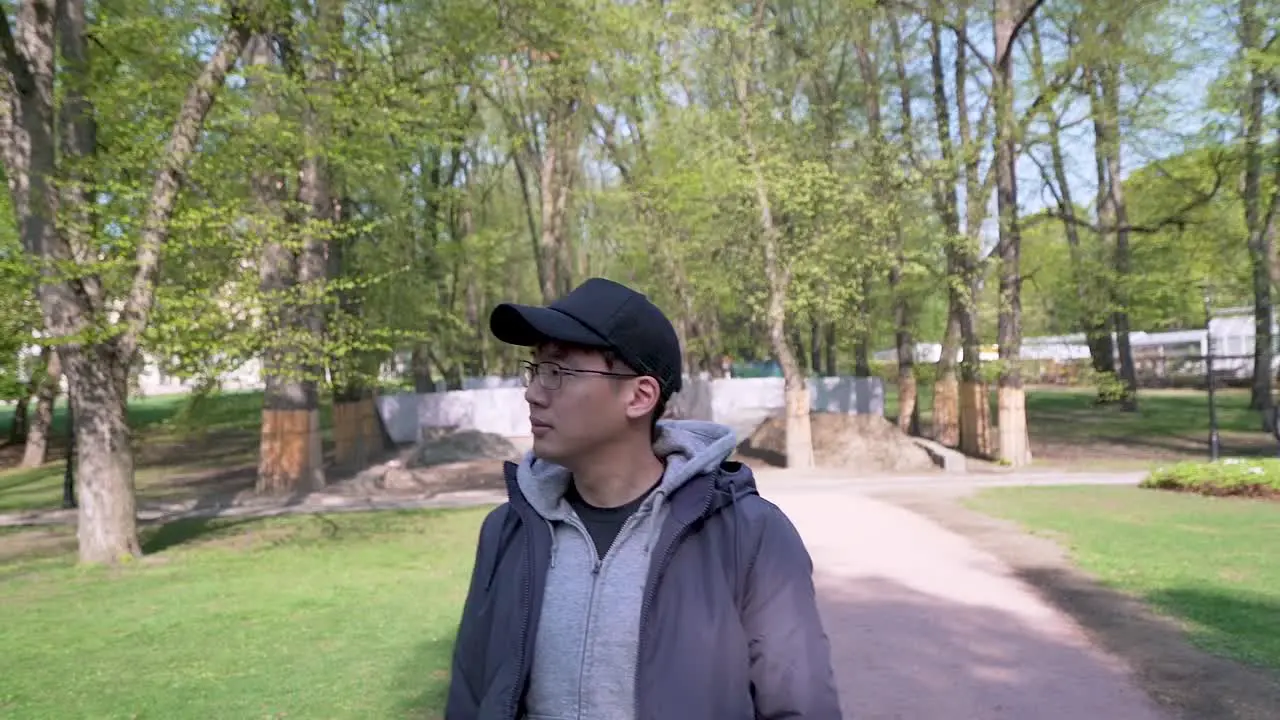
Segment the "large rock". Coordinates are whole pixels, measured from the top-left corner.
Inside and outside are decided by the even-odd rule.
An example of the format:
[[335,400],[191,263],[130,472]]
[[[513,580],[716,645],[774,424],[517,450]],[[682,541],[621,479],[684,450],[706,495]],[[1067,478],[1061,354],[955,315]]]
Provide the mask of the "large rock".
[[450,428],[424,428],[422,440],[402,457],[402,465],[411,468],[421,468],[452,463],[485,459],[500,460],[513,460],[519,458],[519,452],[511,442],[499,435],[472,430],[454,430]]
[[[856,415],[820,412],[811,414],[812,432],[815,464],[821,467],[851,469],[860,474],[879,474],[935,471],[938,467],[929,453],[893,423],[878,415]],[[738,449],[741,455],[778,465],[785,465],[785,418],[776,414],[763,422]]]
[[352,494],[410,494],[418,496],[430,496],[457,491],[480,490],[499,490],[505,488],[502,467],[503,460],[519,460],[520,451],[504,437],[479,431],[432,427],[422,430],[422,440],[395,459],[367,469],[339,487],[331,487],[331,492],[344,492]]

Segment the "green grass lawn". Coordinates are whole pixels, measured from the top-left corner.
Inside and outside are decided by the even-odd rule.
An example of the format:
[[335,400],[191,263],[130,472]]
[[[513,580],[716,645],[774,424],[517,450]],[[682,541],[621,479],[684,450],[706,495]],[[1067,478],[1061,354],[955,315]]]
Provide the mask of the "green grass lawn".
[[[259,426],[262,400],[262,393],[247,391],[214,394],[194,402],[190,395],[168,395],[134,399],[129,404],[128,413],[130,425],[135,431],[165,429],[172,431],[254,429]],[[56,406],[53,422],[53,435],[59,438],[65,437],[67,429],[66,404],[61,402]],[[12,421],[13,405],[0,406],[0,438],[7,438]]]
[[[1114,406],[1095,406],[1095,392],[1088,388],[1039,386],[1028,388],[1026,396],[1029,430],[1036,463],[1057,466],[1070,465],[1082,469],[1131,469],[1148,467],[1155,461],[1206,458],[1209,418],[1207,394],[1196,390],[1141,390],[1137,412],[1125,412]],[[1248,408],[1248,390],[1229,389],[1218,392],[1216,405],[1223,450],[1226,455],[1275,456],[1278,442],[1269,434],[1261,431],[1259,413]],[[932,387],[921,386],[921,413],[923,429],[928,432],[932,414]],[[899,410],[896,386],[886,386],[886,417],[895,418]],[[991,420],[994,425],[998,416],[994,390],[991,395]]]
[[[1038,386],[1026,390],[1028,419],[1033,430],[1049,428],[1070,436],[1088,437],[1102,433],[1124,437],[1194,434],[1208,431],[1208,401],[1206,393],[1193,390],[1144,390],[1140,392],[1138,413],[1127,413],[1113,407],[1099,407],[1094,404],[1095,392],[1089,388]],[[1260,430],[1258,413],[1248,408],[1248,390],[1227,389],[1218,391],[1216,403],[1220,430],[1226,432],[1256,433]],[[890,384],[885,389],[885,416],[896,417],[899,411],[897,387]],[[920,391],[922,420],[931,420],[933,395],[931,386],[922,385]],[[997,415],[996,393],[991,392],[991,415],[993,423]],[[1092,418],[1091,422],[1081,423],[1082,418]]]
[[[148,559],[117,569],[78,569],[72,553],[56,545],[0,565],[0,679],[0,716],[7,718],[173,718],[441,718],[450,651],[484,509],[449,511],[303,516],[263,520],[187,521],[144,533]],[[0,546],[21,539],[21,532],[0,533]]]
[[1004,488],[985,490],[967,501],[973,509],[1019,522],[1034,531],[1052,536],[1069,548],[1078,565],[1112,587],[1138,595],[1160,611],[1184,621],[1193,640],[1208,650],[1280,670],[1280,527],[1280,503],[1237,499],[1227,499],[1124,487],[1061,487],[1057,488]]

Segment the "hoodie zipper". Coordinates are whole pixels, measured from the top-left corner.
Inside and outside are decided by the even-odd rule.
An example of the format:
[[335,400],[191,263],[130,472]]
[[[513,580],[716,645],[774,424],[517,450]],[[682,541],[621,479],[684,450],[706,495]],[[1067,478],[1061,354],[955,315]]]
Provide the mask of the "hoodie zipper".
[[705,516],[710,510],[714,493],[714,489],[708,492],[700,512],[691,520],[678,527],[671,542],[667,544],[652,577],[654,581],[646,589],[641,608],[639,638],[637,649],[636,676],[634,680],[633,700],[636,720],[644,720],[640,712],[640,691],[639,680],[647,637],[646,626],[653,601],[656,595],[658,582],[674,554],[675,550],[683,540],[689,529],[697,520]]
[[[588,641],[591,636],[591,629],[594,616],[596,593],[598,586],[600,572],[604,563],[608,558],[613,549],[632,527],[638,512],[628,517],[619,531],[606,550],[603,557],[598,557],[594,560],[591,573],[592,579],[588,602],[588,609],[584,624],[582,647],[582,657],[579,670],[577,706],[580,718],[583,705],[583,698],[582,694],[586,669]],[[589,549],[594,553],[595,549],[594,540],[579,518],[573,517],[567,521],[581,533]]]

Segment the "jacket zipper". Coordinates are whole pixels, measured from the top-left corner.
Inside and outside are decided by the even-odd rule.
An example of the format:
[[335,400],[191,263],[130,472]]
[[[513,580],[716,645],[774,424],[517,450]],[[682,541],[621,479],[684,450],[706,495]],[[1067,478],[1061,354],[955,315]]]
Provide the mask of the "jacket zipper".
[[641,609],[639,639],[637,646],[637,657],[633,696],[636,720],[645,720],[641,714],[639,677],[642,667],[642,661],[647,638],[646,627],[651,606],[657,591],[658,582],[674,554],[675,550],[683,540],[685,535],[694,522],[703,517],[710,511],[714,490],[707,494],[701,511],[693,519],[681,525],[677,530],[671,542],[667,545],[656,569],[652,576],[654,581],[646,590]]
[[517,655],[518,660],[516,676],[508,706],[507,717],[511,720],[517,720],[519,702],[524,682],[526,658],[527,635],[532,611],[531,607],[534,543],[533,531],[530,525],[525,521],[526,532],[530,533],[529,541],[526,545],[525,571],[522,586],[522,607],[524,611],[520,628]]

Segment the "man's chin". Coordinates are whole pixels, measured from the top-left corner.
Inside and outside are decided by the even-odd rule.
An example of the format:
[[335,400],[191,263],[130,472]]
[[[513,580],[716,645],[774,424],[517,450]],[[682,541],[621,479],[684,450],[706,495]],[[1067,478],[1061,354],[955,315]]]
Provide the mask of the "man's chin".
[[541,460],[553,463],[560,464],[561,453],[557,451],[556,443],[552,442],[545,436],[539,437],[534,437],[531,449],[534,455]]

